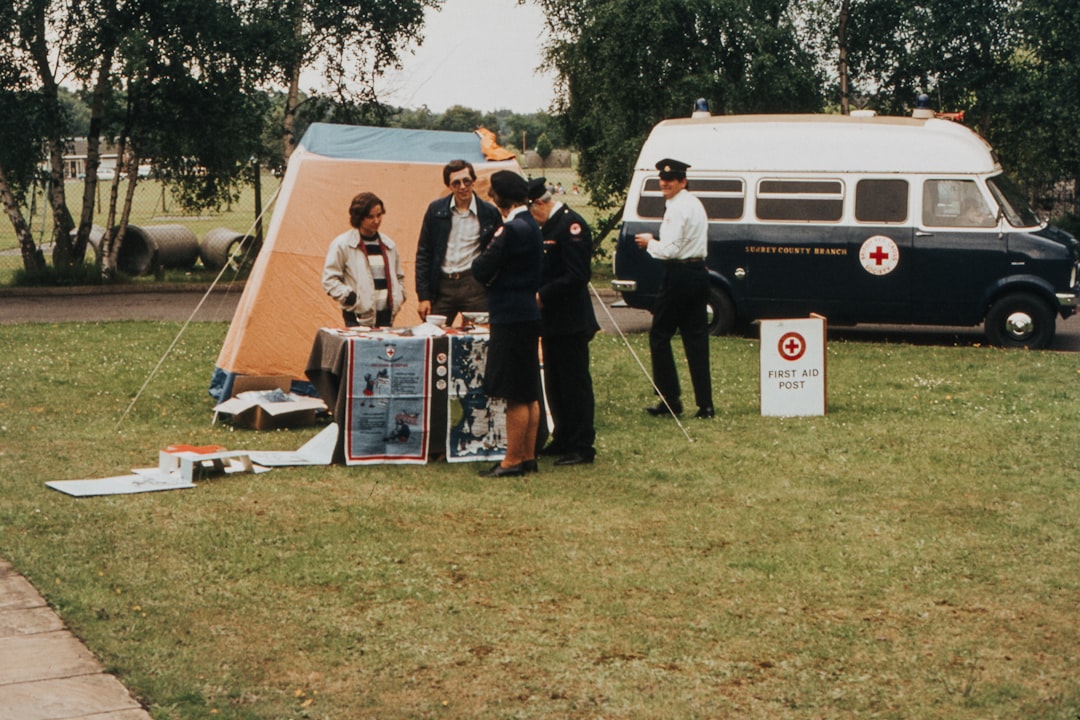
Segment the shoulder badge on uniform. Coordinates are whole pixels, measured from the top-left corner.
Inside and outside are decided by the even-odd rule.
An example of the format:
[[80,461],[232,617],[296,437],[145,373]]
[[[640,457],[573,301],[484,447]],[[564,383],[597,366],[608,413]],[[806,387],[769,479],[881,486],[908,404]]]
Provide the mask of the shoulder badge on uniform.
[[580,235],[582,232],[582,226],[577,222],[573,222],[569,228],[570,234],[575,235]]

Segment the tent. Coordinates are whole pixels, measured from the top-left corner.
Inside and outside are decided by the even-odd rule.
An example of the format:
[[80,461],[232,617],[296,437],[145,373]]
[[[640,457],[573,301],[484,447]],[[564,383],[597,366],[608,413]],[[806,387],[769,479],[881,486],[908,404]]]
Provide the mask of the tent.
[[365,190],[375,192],[384,202],[386,212],[381,231],[397,243],[404,268],[407,299],[394,324],[407,327],[418,324],[414,278],[416,245],[425,208],[435,198],[449,193],[442,180],[442,168],[450,159],[463,158],[474,164],[478,177],[476,191],[486,198],[489,176],[497,170],[508,169],[521,172],[516,159],[487,161],[478,133],[412,130],[324,124],[312,124],[306,132],[289,160],[263,246],[254,264],[216,363],[209,392],[220,400],[231,398],[234,377],[241,375],[287,375],[293,379],[293,392],[309,394],[313,391],[303,375],[309,353],[318,328],[342,326],[340,310],[321,288],[322,268],[330,241],[348,228],[348,206],[354,195]]

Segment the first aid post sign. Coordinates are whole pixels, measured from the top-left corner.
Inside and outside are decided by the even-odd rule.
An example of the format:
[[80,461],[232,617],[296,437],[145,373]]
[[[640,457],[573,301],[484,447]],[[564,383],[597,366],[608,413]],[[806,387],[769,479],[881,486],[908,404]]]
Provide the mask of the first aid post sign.
[[820,416],[826,413],[825,320],[822,316],[805,319],[763,320],[760,324],[760,378],[761,412],[763,416]]

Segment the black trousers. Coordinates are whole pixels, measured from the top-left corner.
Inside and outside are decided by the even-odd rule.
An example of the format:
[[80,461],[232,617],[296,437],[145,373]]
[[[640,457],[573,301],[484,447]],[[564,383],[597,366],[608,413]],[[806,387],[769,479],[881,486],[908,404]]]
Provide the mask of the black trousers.
[[676,332],[680,334],[689,369],[696,402],[699,408],[712,407],[712,399],[707,312],[709,289],[708,273],[704,263],[688,263],[666,262],[649,335],[651,359],[655,385],[670,404],[680,402],[680,385],[674,359],[671,341]]
[[590,367],[589,343],[593,334],[584,332],[561,335],[543,335],[542,341],[544,372],[546,395],[554,426],[551,436],[552,444],[566,453],[577,452],[590,457],[594,456],[595,429],[594,424],[595,404]]

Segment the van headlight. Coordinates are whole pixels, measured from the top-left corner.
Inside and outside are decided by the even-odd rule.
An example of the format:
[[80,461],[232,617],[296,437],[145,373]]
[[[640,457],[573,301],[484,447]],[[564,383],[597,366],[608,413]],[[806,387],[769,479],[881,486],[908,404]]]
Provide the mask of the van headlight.
[[1071,272],[1069,283],[1069,288],[1075,287],[1080,276],[1080,270],[1077,269],[1080,268],[1080,263],[1074,263]]

